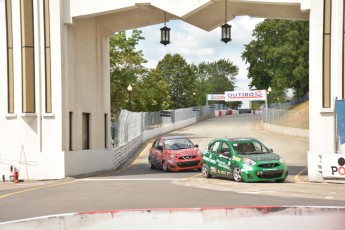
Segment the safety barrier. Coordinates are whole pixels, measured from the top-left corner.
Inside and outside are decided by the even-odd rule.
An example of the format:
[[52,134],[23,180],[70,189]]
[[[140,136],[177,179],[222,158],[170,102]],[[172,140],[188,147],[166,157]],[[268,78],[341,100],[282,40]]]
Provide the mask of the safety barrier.
[[180,229],[183,225],[183,229],[196,229],[200,230],[207,229],[263,229],[268,230],[293,229],[297,230],[304,229],[322,230],[327,229],[337,230],[344,229],[343,217],[345,216],[345,208],[337,207],[227,207],[225,208],[205,208],[183,209],[151,209],[129,210],[121,210],[75,213],[71,213],[52,216],[48,216],[0,223],[0,229],[5,230],[17,230],[21,229],[32,230],[46,229],[53,230],[57,229],[59,230],[78,229],[82,230],[95,229],[113,229],[130,230],[134,229],[167,230],[173,230]]

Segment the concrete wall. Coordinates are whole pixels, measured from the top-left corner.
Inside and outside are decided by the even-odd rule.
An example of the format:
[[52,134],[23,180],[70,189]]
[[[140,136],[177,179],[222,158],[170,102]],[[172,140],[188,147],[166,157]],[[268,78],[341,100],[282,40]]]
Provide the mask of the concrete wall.
[[61,152],[61,140],[62,134],[61,123],[62,119],[61,114],[61,62],[60,1],[50,1],[51,5],[51,9],[50,14],[52,19],[50,23],[52,28],[51,32],[51,48],[52,76],[53,94],[52,101],[53,113],[45,113],[45,80],[44,75],[45,71],[44,64],[44,39],[42,31],[44,26],[43,19],[43,6],[41,1],[33,1],[34,29],[35,96],[35,113],[22,113],[22,65],[20,7],[20,1],[12,1],[13,52],[14,78],[14,113],[8,114],[7,66],[6,20],[4,16],[5,8],[5,1],[0,1],[0,11],[3,12],[0,17],[0,35],[1,39],[0,46],[0,110],[0,170],[1,174],[7,175],[11,164],[26,173],[22,173],[24,178],[36,178],[38,173],[38,164],[41,152],[47,152],[57,154]]
[[296,137],[305,139],[309,139],[309,129],[303,129],[288,127],[271,124],[265,123],[261,121],[261,126],[264,130],[282,135],[284,135]]
[[332,102],[331,108],[323,108],[322,103],[322,90],[323,62],[322,56],[323,52],[323,0],[311,0],[310,25],[310,37],[309,74],[310,93],[309,108],[310,120],[309,124],[310,142],[310,148],[308,152],[308,175],[310,181],[323,181],[322,174],[319,167],[321,156],[323,154],[333,154],[336,152],[335,147],[335,126],[334,101],[336,97],[342,98],[341,92],[342,78],[342,51],[343,29],[343,25],[342,21],[343,15],[343,1],[332,1],[332,31],[331,46],[340,48],[331,48],[331,94]]
[[146,225],[152,230],[161,230],[163,225],[165,230],[171,230],[180,229],[182,225],[184,229],[197,229],[201,230],[216,229],[272,229],[276,230],[289,229],[306,229],[321,230],[328,229],[339,230],[344,228],[343,219],[345,212],[345,208],[327,207],[268,207],[241,207],[209,208],[181,209],[154,209],[122,210],[104,211],[81,213],[71,213],[7,222],[0,223],[0,228],[4,230],[14,230],[25,229],[29,230],[46,229],[80,229],[84,230],[89,229],[119,229],[123,230],[142,229],[147,229]]

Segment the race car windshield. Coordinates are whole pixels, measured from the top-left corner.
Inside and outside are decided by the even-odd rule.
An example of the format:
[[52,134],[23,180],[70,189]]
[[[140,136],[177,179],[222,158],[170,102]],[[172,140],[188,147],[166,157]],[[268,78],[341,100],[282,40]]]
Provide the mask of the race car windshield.
[[166,140],[164,141],[165,147],[167,150],[177,150],[182,149],[193,148],[194,146],[194,145],[191,141],[187,139],[179,138],[180,139],[176,139]]
[[232,146],[234,150],[237,154],[245,155],[254,154],[261,154],[270,153],[270,150],[265,146],[261,143],[257,142],[239,142],[237,143],[233,143]]

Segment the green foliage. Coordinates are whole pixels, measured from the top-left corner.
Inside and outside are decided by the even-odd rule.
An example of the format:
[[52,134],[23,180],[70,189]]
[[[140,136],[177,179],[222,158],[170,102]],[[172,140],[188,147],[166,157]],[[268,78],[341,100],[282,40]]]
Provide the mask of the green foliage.
[[139,80],[135,88],[133,99],[134,106],[136,111],[149,111],[151,112],[169,109],[170,104],[169,89],[169,85],[162,79],[161,75],[158,70],[154,69],[149,71],[148,75]]
[[177,54],[172,55],[167,53],[162,60],[157,64],[157,69],[160,73],[161,77],[169,86],[169,96],[171,100],[170,108],[173,109],[184,108],[193,106],[194,99],[193,97],[193,93],[195,90],[195,82],[196,78],[195,73],[191,65],[189,65],[186,61],[181,55]]
[[242,54],[243,60],[250,64],[248,71],[248,77],[251,81],[250,86],[254,86],[258,89],[267,89],[270,85],[273,90],[274,97],[283,100],[284,92],[288,87],[294,89],[295,97],[299,97],[307,93],[309,89],[309,23],[302,21],[281,20],[271,19],[267,19],[257,25],[253,32],[255,39],[245,46],[245,50]]
[[134,86],[138,78],[142,77],[148,71],[141,65],[147,62],[144,58],[141,50],[137,51],[136,46],[140,40],[145,39],[141,35],[142,31],[138,30],[133,30],[131,37],[127,37],[125,32],[119,32],[114,35],[109,41],[110,53],[110,70],[111,92],[111,110],[112,114],[116,114],[118,112],[123,109],[129,109],[129,95],[127,91],[127,88],[130,83],[133,87]]
[[[202,63],[197,66],[192,64],[188,64],[184,58],[178,54],[167,54],[158,64],[156,68],[150,70],[142,66],[147,62],[144,58],[141,50],[136,50],[139,41],[144,39],[141,35],[141,30],[133,30],[131,36],[128,38],[126,32],[118,32],[109,40],[110,52],[111,110],[113,117],[121,110],[125,109],[133,111],[158,111],[166,109],[175,109],[191,107],[199,105],[205,105],[206,99],[206,94],[222,94],[226,91],[234,91],[236,79],[235,77],[238,73],[238,67],[228,60],[223,59],[210,63]],[[126,91],[129,84],[131,85],[133,90],[130,92]],[[240,103],[233,103],[237,107]]]
[[[206,100],[206,94],[224,94],[225,91],[233,91],[235,87],[236,78],[235,77],[238,73],[238,67],[228,60],[222,59],[217,61],[209,63],[204,62],[199,64],[198,67],[194,67],[197,75],[197,95],[201,95],[198,98],[198,102],[200,105],[204,105]],[[239,105],[236,103],[232,103],[231,106],[235,107]]]

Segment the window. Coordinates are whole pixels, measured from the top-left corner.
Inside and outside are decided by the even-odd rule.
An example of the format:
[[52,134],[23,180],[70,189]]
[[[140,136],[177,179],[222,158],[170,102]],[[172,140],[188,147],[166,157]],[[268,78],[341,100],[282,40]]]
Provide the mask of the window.
[[21,32],[22,40],[21,38],[22,52],[22,103],[23,101],[22,108],[23,113],[35,113],[35,85],[34,62],[34,37],[33,14],[33,0],[20,0],[21,14]]
[[324,0],[324,10],[323,21],[324,25],[323,32],[323,101],[322,99],[323,104],[323,108],[330,108],[331,106],[331,23],[332,11],[331,13],[332,4],[331,0]]
[[221,153],[225,153],[226,152],[230,153],[230,147],[226,144],[228,143],[224,142],[222,144]]
[[50,17],[49,4],[49,0],[44,0],[43,5],[44,3],[44,33],[45,53],[45,107],[46,113],[51,113],[52,111],[52,102],[51,81],[51,58],[50,37]]
[[72,128],[73,126],[72,120],[73,116],[73,112],[69,112],[69,151],[73,151],[73,147],[72,149],[73,144],[72,140],[73,132]]
[[104,114],[104,147],[107,148],[108,130],[108,118],[107,114]]
[[209,148],[209,150],[214,151],[216,153],[217,153],[219,145],[220,145],[220,142],[214,142]]
[[7,81],[8,93],[8,113],[14,113],[14,77],[13,56],[13,43],[12,12],[12,0],[7,0],[6,2],[5,0],[6,7],[6,11],[7,41],[7,77],[8,83]]
[[161,140],[158,140],[157,145],[157,149],[162,150],[163,149],[162,142]]
[[82,118],[82,149],[89,149],[90,147],[90,113],[83,113]]

